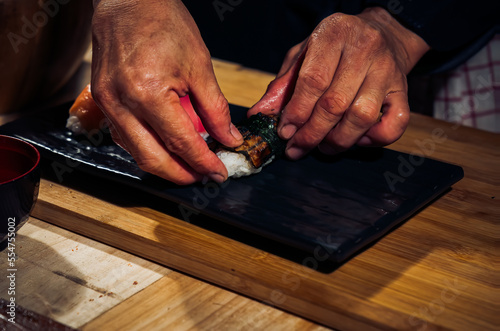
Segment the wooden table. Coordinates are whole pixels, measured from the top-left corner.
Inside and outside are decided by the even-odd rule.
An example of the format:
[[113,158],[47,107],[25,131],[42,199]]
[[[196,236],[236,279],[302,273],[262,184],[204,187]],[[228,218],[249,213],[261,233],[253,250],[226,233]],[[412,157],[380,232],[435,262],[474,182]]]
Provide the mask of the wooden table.
[[[269,329],[296,330],[323,329],[321,325],[337,329],[354,330],[390,329],[428,330],[441,329],[468,330],[495,330],[500,323],[498,286],[500,282],[498,253],[500,210],[500,136],[412,114],[409,128],[402,138],[389,148],[409,153],[423,153],[429,157],[461,165],[466,176],[449,191],[374,245],[333,272],[325,274],[235,239],[231,234],[212,231],[209,224],[192,224],[177,217],[176,207],[153,198],[134,195],[134,191],[122,186],[102,185],[94,178],[76,178],[60,183],[42,178],[39,198],[31,221],[20,230],[18,303],[71,326],[90,330],[117,329]],[[231,103],[250,107],[261,96],[272,76],[262,72],[245,69],[237,65],[214,60],[215,71],[223,92]],[[0,286],[0,297],[4,297],[5,289]]]

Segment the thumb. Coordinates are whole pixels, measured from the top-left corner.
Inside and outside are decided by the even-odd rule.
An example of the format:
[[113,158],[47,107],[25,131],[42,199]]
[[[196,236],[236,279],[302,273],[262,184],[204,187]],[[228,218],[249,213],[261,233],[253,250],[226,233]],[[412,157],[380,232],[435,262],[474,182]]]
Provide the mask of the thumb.
[[276,78],[269,84],[265,93],[257,103],[248,110],[247,117],[261,112],[265,114],[279,114],[288,102],[292,94],[295,87],[296,76],[295,71],[295,66],[293,66],[281,76]]
[[247,116],[250,116],[261,112],[265,114],[279,113],[283,109],[290,99],[293,93],[300,68],[304,58],[305,41],[304,42],[295,46],[289,51],[277,76],[268,86],[266,91],[262,98],[248,111]]

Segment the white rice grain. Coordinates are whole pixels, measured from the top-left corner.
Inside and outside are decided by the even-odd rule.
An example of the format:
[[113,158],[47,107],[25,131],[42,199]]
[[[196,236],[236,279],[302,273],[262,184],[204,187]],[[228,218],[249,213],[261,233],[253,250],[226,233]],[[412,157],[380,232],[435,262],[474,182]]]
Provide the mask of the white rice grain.
[[238,178],[244,176],[248,176],[254,174],[259,173],[265,165],[269,164],[274,159],[273,155],[262,167],[256,168],[251,164],[243,154],[229,151],[225,150],[219,150],[215,153],[219,158],[225,165],[228,172],[228,177],[233,178]]

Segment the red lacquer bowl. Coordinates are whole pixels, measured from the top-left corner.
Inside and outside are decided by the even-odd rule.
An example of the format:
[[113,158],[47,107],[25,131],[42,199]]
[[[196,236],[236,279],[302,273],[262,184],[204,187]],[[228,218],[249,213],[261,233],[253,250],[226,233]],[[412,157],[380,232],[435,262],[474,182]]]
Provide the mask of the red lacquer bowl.
[[22,140],[8,136],[0,135],[0,249],[4,249],[10,243],[14,244],[17,230],[26,222],[34,206],[37,199],[40,179],[40,155],[37,149],[32,145]]

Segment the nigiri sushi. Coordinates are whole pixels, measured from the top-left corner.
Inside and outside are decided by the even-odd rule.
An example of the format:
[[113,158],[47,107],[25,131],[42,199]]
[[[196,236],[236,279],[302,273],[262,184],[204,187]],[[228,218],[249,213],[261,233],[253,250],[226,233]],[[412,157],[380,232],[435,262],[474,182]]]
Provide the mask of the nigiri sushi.
[[[88,84],[76,99],[70,108],[66,126],[68,129],[76,134],[87,134],[93,132],[94,130],[107,129],[107,118],[95,102],[92,97],[90,84]],[[200,119],[193,108],[188,95],[180,98],[180,105],[186,110],[198,133],[204,137],[208,136],[208,135]]]
[[282,155],[286,146],[286,142],[278,137],[277,131],[278,115],[266,115],[259,113],[250,117],[236,126],[242,135],[244,140],[243,144],[234,148],[230,148],[216,143],[210,147],[225,165],[228,172],[228,176],[234,178],[251,175],[259,172],[276,157]]
[[67,120],[66,127],[73,132],[77,134],[88,134],[96,130],[106,129],[107,125],[106,118],[104,114],[93,100],[91,92],[90,85],[89,83],[82,91],[70,108],[69,112],[69,116]]
[[[197,131],[207,142],[212,151],[216,154],[226,167],[229,177],[236,178],[261,172],[262,168],[284,152],[286,142],[280,139],[277,134],[278,115],[265,115],[261,113],[252,116],[236,126],[243,136],[244,141],[242,145],[232,148],[220,144],[212,139],[208,134],[189,100],[189,96],[180,98],[181,105],[189,115]],[[67,124],[68,129],[77,134],[87,134],[103,128],[106,118],[91,96],[90,83],[80,94],[70,109]]]

